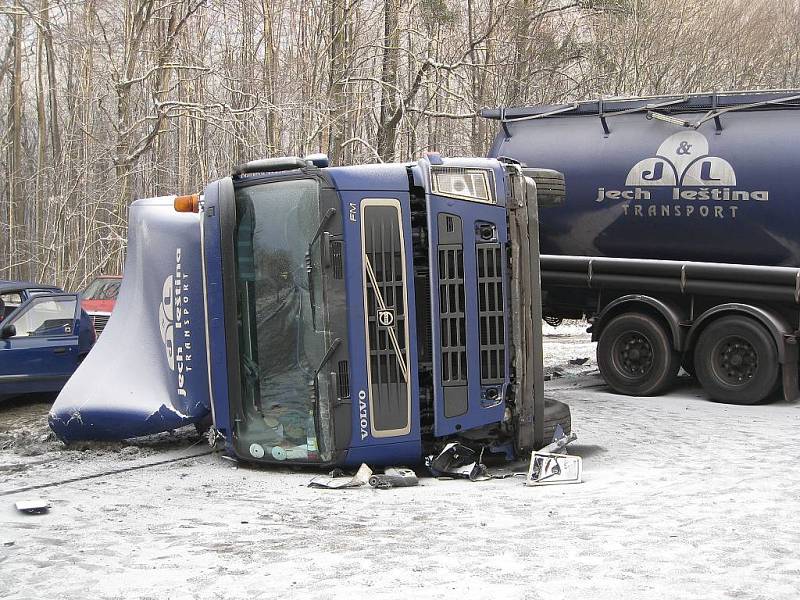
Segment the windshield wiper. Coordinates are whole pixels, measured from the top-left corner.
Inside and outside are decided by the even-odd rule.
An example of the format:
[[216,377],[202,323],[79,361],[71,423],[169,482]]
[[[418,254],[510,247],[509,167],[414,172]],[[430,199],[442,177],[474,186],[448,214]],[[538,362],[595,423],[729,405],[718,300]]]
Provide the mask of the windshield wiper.
[[334,353],[341,343],[341,338],[335,338],[324,355],[317,368],[313,374],[313,380],[316,380],[318,374]]
[[336,208],[330,207],[323,216],[314,235],[308,245],[307,251],[305,255],[305,262],[307,274],[307,281],[309,293],[309,297],[311,308],[312,326],[316,331],[316,310],[315,303],[314,288],[312,279],[313,267],[312,249],[314,244],[320,236],[329,220],[336,214]]
[[330,207],[323,216],[314,235],[309,243],[309,253],[310,249],[321,234],[325,226],[333,215],[336,213],[336,208]]

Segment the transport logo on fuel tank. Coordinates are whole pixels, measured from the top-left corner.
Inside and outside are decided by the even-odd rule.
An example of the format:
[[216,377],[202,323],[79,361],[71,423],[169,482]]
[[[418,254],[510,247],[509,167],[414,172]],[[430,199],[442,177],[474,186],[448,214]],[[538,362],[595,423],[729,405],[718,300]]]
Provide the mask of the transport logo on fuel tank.
[[674,134],[669,137],[659,146],[655,157],[643,159],[632,167],[626,179],[625,186],[736,186],[736,176],[733,168],[728,161],[720,157],[710,156],[708,142],[703,134],[696,131],[688,131]]
[[666,138],[656,150],[655,155],[641,160],[631,167],[625,180],[625,189],[598,188],[596,202],[621,201],[623,216],[652,217],[708,217],[720,219],[736,218],[742,202],[768,202],[770,193],[765,190],[745,190],[737,188],[737,177],[733,165],[724,158],[710,155],[708,139],[698,131],[691,130],[675,133]]

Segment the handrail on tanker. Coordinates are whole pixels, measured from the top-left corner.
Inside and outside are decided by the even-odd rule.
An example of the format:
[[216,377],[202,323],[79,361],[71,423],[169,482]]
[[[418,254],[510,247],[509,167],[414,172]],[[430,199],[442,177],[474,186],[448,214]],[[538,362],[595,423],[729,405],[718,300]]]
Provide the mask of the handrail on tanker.
[[[688,121],[680,124],[697,129],[706,121],[716,119],[721,115],[732,111],[745,110],[800,100],[800,89],[774,89],[772,90],[744,90],[697,93],[663,96],[613,97],[601,97],[597,100],[579,101],[553,107],[539,105],[543,112],[518,116],[509,116],[508,111],[515,107],[501,107],[495,111],[491,109],[481,110],[482,117],[499,119],[503,124],[540,119],[576,111],[583,105],[597,104],[597,114],[604,118],[645,111],[651,113],[655,109],[679,105],[696,98],[709,97],[712,101],[712,106],[701,119],[693,123]],[[719,107],[718,102],[720,97],[730,98],[737,96],[760,96],[766,94],[789,94],[785,96],[773,97],[751,102]],[[621,110],[606,112],[605,109],[609,103],[622,103],[643,101],[643,104]],[[686,107],[690,109],[698,109],[702,107]],[[648,100],[658,100],[658,102],[645,102]],[[527,107],[535,110],[537,106]]]

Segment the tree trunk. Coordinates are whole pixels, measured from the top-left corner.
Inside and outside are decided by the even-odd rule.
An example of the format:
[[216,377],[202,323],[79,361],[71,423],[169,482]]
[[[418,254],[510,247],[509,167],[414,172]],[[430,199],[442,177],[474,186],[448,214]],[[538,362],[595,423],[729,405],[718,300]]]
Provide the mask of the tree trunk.
[[394,160],[398,124],[400,119],[398,82],[400,33],[398,25],[399,17],[399,0],[384,0],[384,21],[380,100],[380,112],[376,146],[378,155],[383,162],[390,162]]

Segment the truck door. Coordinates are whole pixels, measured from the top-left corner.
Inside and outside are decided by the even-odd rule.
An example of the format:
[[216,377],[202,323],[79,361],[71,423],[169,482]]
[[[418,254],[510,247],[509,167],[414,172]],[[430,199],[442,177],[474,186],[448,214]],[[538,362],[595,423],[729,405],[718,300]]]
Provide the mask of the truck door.
[[77,324],[80,309],[77,296],[73,294],[35,296],[25,303],[1,323],[5,335],[0,344],[0,393],[5,395],[59,390],[75,370],[78,363],[78,345]]

